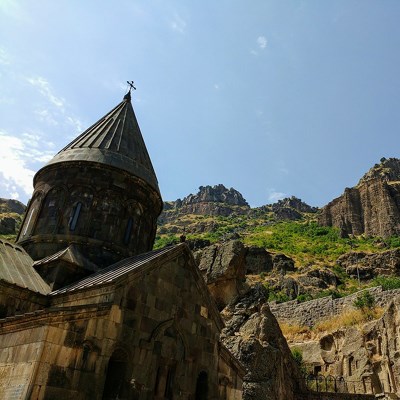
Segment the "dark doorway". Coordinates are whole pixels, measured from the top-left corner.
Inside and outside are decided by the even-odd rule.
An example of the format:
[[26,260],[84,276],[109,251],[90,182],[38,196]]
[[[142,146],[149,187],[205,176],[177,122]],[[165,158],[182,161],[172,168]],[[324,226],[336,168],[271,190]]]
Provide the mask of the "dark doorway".
[[202,371],[199,375],[197,379],[196,387],[195,400],[207,400],[208,396],[208,377],[206,372]]
[[103,394],[103,400],[126,399],[128,394],[128,389],[126,381],[127,361],[127,357],[125,353],[121,350],[116,350],[112,355],[109,361]]

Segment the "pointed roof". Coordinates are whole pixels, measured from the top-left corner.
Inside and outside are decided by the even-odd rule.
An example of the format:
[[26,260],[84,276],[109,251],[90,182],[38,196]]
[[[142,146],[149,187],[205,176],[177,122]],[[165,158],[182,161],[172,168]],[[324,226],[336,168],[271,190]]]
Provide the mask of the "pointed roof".
[[146,182],[159,194],[158,182],[138,124],[131,102],[130,92],[124,96],[123,101],[60,151],[45,167],[58,163],[83,161],[103,164],[126,171],[140,178]]
[[42,259],[36,261],[32,264],[35,268],[56,261],[64,261],[68,263],[77,265],[77,266],[89,271],[94,272],[98,271],[99,267],[95,264],[86,258],[74,244],[71,245],[60,251],[56,253]]

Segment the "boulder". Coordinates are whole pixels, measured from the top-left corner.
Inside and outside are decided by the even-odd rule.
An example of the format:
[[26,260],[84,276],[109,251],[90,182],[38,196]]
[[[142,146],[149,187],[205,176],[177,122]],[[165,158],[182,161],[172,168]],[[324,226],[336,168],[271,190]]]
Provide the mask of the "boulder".
[[211,293],[216,301],[217,305],[221,309],[240,293],[245,279],[245,256],[246,252],[243,243],[236,240],[217,245],[212,245],[200,250],[195,253],[195,258]]
[[263,272],[270,272],[273,268],[273,262],[272,255],[262,247],[250,246],[252,247],[247,248],[247,251],[245,259],[246,267],[246,274],[259,274]]

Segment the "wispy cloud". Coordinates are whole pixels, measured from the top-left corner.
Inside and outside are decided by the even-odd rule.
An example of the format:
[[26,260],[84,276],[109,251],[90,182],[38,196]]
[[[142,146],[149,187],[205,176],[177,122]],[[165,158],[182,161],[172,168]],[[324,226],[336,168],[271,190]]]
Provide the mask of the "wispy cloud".
[[40,135],[32,133],[25,133],[19,138],[12,135],[4,131],[0,131],[0,140],[2,145],[0,147],[0,188],[5,192],[7,197],[18,198],[22,195],[26,196],[30,196],[33,189],[32,185],[34,173],[34,170],[30,164],[37,163],[43,164],[53,158],[54,150],[49,149],[54,145],[50,142],[43,145],[44,140]]
[[267,198],[270,203],[274,203],[288,196],[287,195],[287,194],[274,190],[276,189],[270,188],[272,189],[269,189],[268,197]]
[[179,14],[175,13],[173,17],[170,21],[169,23],[171,28],[181,34],[184,34],[187,26],[187,23]]
[[0,65],[7,65],[11,64],[11,60],[10,56],[6,50],[4,48],[0,47]]
[[[264,36],[260,36],[256,39],[256,43],[259,49],[262,51],[267,47],[268,41],[266,37]],[[257,50],[253,49],[251,49],[249,53],[255,56],[258,56],[259,52]]]
[[267,40],[265,36],[259,36],[257,39],[257,43],[260,49],[265,49],[267,45]]
[[63,98],[55,96],[49,82],[44,78],[39,76],[40,77],[30,77],[26,78],[29,83],[33,86],[37,88],[41,94],[43,96],[52,104],[63,111],[64,109],[65,101]]

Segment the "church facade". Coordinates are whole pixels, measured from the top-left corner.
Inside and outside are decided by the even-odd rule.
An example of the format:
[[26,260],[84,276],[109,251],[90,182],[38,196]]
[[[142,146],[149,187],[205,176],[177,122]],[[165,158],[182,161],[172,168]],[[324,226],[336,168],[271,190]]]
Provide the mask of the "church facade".
[[26,212],[16,243],[0,242],[0,399],[105,399],[194,399],[240,399],[244,369],[220,342],[223,321],[188,248],[184,243],[158,250],[152,250],[156,229],[156,220],[162,209],[162,202],[156,177],[133,110],[129,92],[117,106],[63,149],[35,175],[33,195]]

